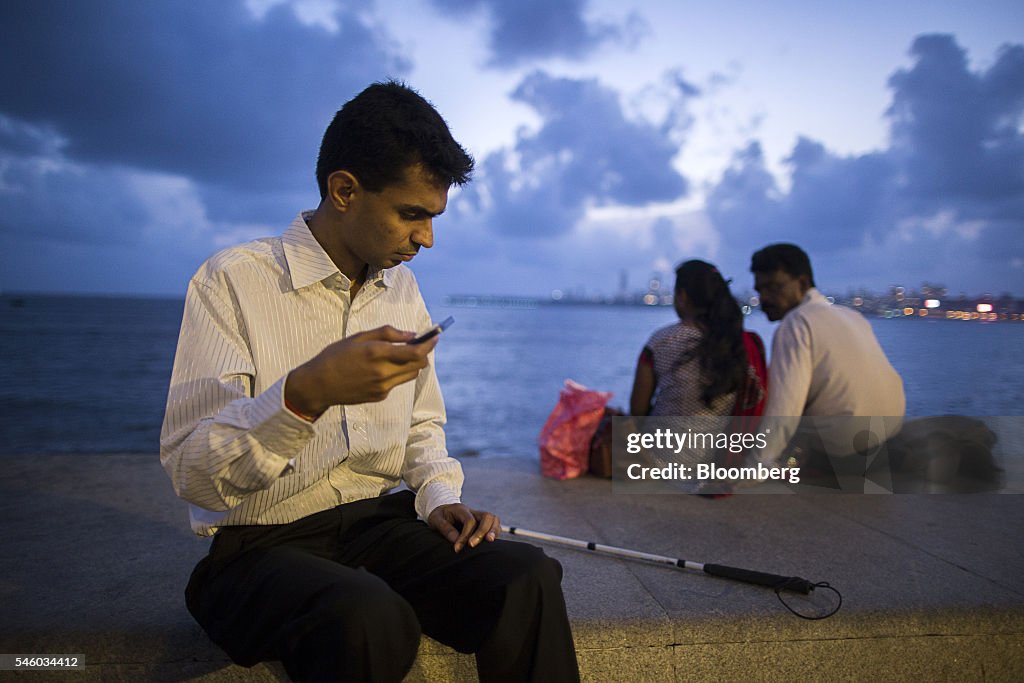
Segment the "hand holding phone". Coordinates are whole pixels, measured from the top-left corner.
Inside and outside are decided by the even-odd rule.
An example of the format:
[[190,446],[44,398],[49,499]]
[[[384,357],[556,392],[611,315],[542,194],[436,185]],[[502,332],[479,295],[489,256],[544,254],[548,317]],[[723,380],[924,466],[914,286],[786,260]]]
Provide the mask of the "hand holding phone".
[[414,345],[422,343],[436,336],[449,327],[454,321],[454,317],[450,316],[440,323],[433,326],[413,339],[406,343],[410,345]]

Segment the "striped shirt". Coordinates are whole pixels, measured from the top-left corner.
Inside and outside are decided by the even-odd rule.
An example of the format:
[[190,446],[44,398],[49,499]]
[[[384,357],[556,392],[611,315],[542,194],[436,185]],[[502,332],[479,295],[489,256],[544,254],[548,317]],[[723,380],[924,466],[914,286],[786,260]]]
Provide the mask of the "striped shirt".
[[220,526],[287,523],[346,502],[377,496],[404,481],[416,494],[416,511],[425,519],[437,505],[459,502],[463,477],[461,465],[447,454],[443,429],[446,417],[432,357],[417,379],[395,387],[383,402],[331,407],[311,425],[283,406],[286,374],[320,352],[325,346],[354,334],[388,324],[402,330],[422,331],[431,321],[412,272],[403,265],[370,272],[352,302],[349,282],[309,231],[304,215],[298,215],[281,237],[261,239],[221,251],[204,263],[189,283],[161,437],[161,461],[178,495],[189,502],[192,529],[199,535],[212,535]]

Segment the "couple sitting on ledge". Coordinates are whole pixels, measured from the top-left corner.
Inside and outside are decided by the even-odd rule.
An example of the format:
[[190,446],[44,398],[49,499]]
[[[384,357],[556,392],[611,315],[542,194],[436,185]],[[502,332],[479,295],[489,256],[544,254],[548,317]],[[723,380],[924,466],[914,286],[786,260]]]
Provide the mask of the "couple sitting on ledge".
[[[686,261],[677,269],[673,303],[681,321],[653,333],[638,359],[629,412],[636,416],[746,416],[746,422],[732,423],[734,429],[754,429],[761,414],[771,426],[766,443],[756,455],[759,462],[823,467],[822,455],[848,455],[864,449],[857,439],[864,426],[846,418],[882,416],[874,421],[874,441],[866,438],[864,446],[887,440],[900,431],[905,408],[904,384],[880,346],[867,320],[858,312],[828,302],[816,288],[809,258],[803,250],[792,244],[771,244],[753,255],[750,267],[762,309],[771,321],[782,321],[773,337],[770,366],[766,369],[764,346],[756,333],[743,330],[743,315],[724,278],[713,265],[697,260]],[[842,427],[835,423],[823,442],[821,429],[798,430],[800,416],[842,419]],[[735,464],[734,452],[726,451],[727,464]],[[715,457],[712,451],[690,457]]]

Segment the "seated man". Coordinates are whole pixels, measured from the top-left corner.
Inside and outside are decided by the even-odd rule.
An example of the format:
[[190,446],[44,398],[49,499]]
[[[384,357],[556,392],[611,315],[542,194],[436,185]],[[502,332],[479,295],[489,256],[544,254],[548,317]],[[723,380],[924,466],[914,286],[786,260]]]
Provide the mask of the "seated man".
[[[842,306],[830,304],[816,288],[808,255],[793,244],[772,244],[753,254],[750,267],[763,311],[771,321],[782,320],[773,337],[769,373],[769,389],[763,425],[773,427],[760,460],[771,463],[792,456],[798,464],[807,464],[809,455],[843,456],[868,452],[899,431],[905,410],[903,381],[887,359],[869,324],[860,313]],[[799,438],[792,441],[801,416],[811,417]],[[827,461],[820,458],[809,462],[827,468]]]
[[[413,664],[422,632],[462,652],[475,652],[481,681],[577,680],[576,658],[560,585],[561,566],[534,546],[499,539],[499,518],[461,503],[462,468],[446,451],[443,429],[445,414],[431,354],[438,340],[406,344],[431,322],[413,274],[404,264],[433,243],[432,220],[445,210],[449,187],[467,182],[474,164],[431,105],[404,84],[374,83],[342,107],[324,134],[316,171],[321,200],[317,209],[299,214],[283,234],[223,250],[202,265],[189,284],[161,439],[161,459],[178,495],[188,501],[193,531],[214,538],[208,555],[196,566],[186,590],[186,605],[207,634],[241,666],[278,658],[296,680],[401,681]],[[403,481],[409,490],[388,494]]]

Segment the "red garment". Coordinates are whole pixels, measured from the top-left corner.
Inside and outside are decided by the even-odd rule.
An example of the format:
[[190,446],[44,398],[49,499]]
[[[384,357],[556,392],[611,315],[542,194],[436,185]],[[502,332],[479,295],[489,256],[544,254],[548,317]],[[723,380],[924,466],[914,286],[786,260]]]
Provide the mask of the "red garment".
[[[766,404],[768,384],[768,375],[763,340],[754,332],[744,331],[743,339],[747,354],[748,366],[746,380],[737,392],[737,398],[731,413],[730,433],[756,433]],[[733,453],[728,449],[722,449],[717,456],[718,464],[728,467],[741,465],[744,453]]]
[[[748,366],[747,380],[737,395],[737,401],[731,414],[735,416],[744,416],[759,417],[763,414],[767,397],[768,377],[764,346],[763,342],[757,333],[744,330],[743,339],[747,354]],[[752,422],[755,428],[760,420]]]

